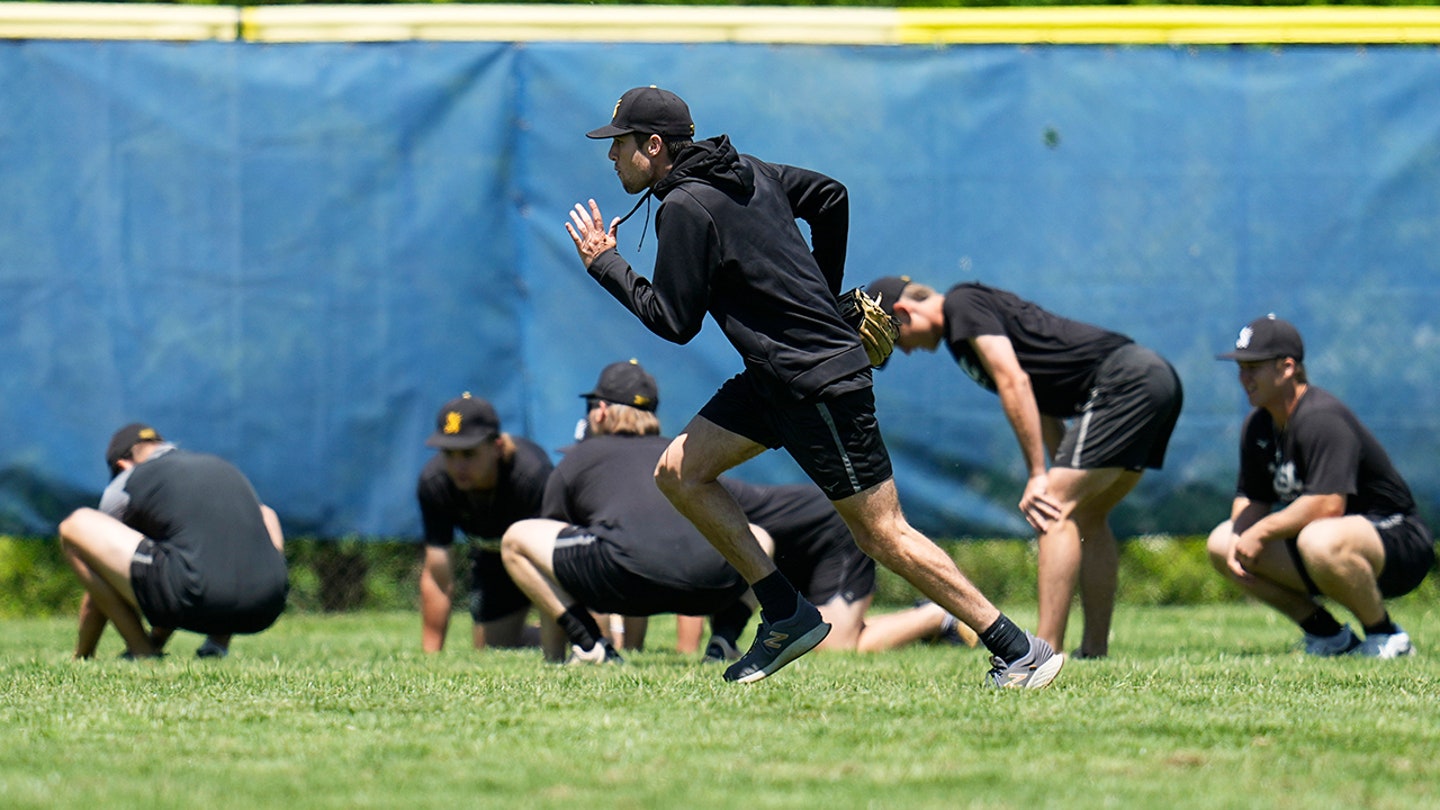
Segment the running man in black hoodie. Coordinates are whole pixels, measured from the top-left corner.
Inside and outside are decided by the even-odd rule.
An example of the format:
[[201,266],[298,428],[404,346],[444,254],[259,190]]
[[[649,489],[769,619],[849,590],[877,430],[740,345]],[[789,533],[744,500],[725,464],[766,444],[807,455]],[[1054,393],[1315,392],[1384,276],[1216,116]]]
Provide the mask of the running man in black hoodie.
[[[675,94],[651,86],[628,90],[616,105],[610,125],[588,132],[590,139],[612,139],[609,156],[626,191],[662,199],[656,214],[657,256],[652,280],[638,275],[615,249],[619,217],[607,225],[594,199],[575,207],[566,226],[589,273],[657,335],[683,345],[698,333],[708,311],[743,358],[745,370],[725,383],[661,456],[654,477],[664,494],[750,583],[761,605],[761,624],[750,650],[725,672],[725,679],[749,683],[768,676],[821,643],[831,628],[775,567],[750,530],[744,512],[717,479],[722,473],[770,448],[783,447],[832,501],[863,551],[906,578],[924,594],[975,629],[994,656],[989,681],[999,687],[1041,688],[1056,677],[1065,658],[1003,616],[962,574],[948,554],[908,524],[900,508],[889,459],[875,417],[869,360],[855,331],[842,319],[838,307],[848,236],[848,195],[843,184],[819,173],[739,154],[724,135],[696,142],[688,106]],[[795,219],[809,224],[812,244],[807,245]]]

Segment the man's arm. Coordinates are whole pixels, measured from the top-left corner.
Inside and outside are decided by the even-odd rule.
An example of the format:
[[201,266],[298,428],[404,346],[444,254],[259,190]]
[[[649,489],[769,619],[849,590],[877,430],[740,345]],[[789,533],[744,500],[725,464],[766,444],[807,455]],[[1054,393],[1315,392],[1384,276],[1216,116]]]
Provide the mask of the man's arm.
[[795,217],[806,222],[810,229],[812,248],[812,255],[824,274],[832,294],[838,296],[841,292],[848,240],[849,213],[847,189],[843,184],[832,178],[814,171],[781,164],[773,164],[782,187],[785,191]]
[[1259,547],[1266,543],[1298,536],[1305,527],[1316,520],[1342,516],[1345,508],[1345,496],[1337,494],[1301,495],[1284,508],[1264,515],[1243,529],[1237,527],[1237,533],[1246,547],[1252,547],[1258,552]]
[[1002,335],[979,335],[969,340],[986,371],[994,382],[1005,414],[1019,443],[1028,473],[1028,480],[1019,505],[1028,522],[1042,532],[1058,514],[1055,504],[1047,498],[1048,484],[1044,435],[1041,417],[1028,374],[1021,367],[1010,340]]
[[1235,498],[1232,504],[1231,517],[1231,522],[1234,533],[1238,535],[1269,514],[1273,508],[1273,503],[1257,501],[1241,495]]
[[609,231],[604,230],[603,218],[594,200],[589,201],[589,210],[578,204],[571,214],[572,222],[567,227],[588,273],[608,292],[628,309],[651,331],[666,340],[679,344],[688,343],[701,329],[708,304],[708,269],[716,264],[711,254],[714,250],[707,229],[709,222],[703,211],[698,219],[680,210],[689,198],[676,192],[656,216],[657,252],[653,282],[639,275],[616,249],[613,224]]
[[1236,516],[1234,526],[1235,538],[1229,563],[1231,571],[1241,577],[1249,576],[1248,570],[1267,543],[1298,536],[1301,530],[1316,520],[1342,516],[1344,512],[1345,497],[1337,494],[1302,495],[1281,510],[1261,514],[1266,505],[1251,503],[1242,506],[1243,498],[1238,498],[1231,512]]
[[422,619],[422,647],[425,652],[438,652],[443,649],[451,613],[453,594],[453,571],[450,547],[425,544],[424,557],[420,574],[420,595]]

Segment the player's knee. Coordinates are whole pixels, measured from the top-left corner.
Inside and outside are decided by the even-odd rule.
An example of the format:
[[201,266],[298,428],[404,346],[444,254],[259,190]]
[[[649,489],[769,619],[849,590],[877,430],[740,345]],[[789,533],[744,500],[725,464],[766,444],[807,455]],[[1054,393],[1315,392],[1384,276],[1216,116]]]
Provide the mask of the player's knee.
[[98,514],[94,509],[83,507],[74,511],[59,524],[58,533],[63,547],[70,547],[74,545],[75,541],[84,531],[86,526],[90,523],[93,514]]
[[1355,544],[1333,525],[1317,521],[1302,529],[1295,539],[1296,550],[1309,569],[1324,569],[1338,566],[1358,556]]
[[1223,561],[1230,551],[1230,547],[1236,540],[1236,531],[1229,519],[1210,531],[1210,538],[1205,539],[1205,552],[1210,553],[1211,562],[1218,558]]
[[514,562],[518,561],[526,556],[527,538],[526,525],[529,521],[522,520],[512,524],[501,537],[500,551],[502,562],[508,566]]
[[681,504],[688,500],[692,483],[682,472],[679,465],[667,463],[666,459],[662,459],[654,473],[654,482],[663,495],[674,504]]
[[654,470],[653,478],[658,488],[668,497],[679,487],[679,471],[666,463],[663,457]]

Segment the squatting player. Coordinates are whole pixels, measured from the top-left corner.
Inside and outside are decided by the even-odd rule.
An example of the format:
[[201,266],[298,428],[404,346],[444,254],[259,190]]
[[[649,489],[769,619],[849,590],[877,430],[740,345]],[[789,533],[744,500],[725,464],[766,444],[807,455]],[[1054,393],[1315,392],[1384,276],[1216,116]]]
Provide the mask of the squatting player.
[[[769,448],[784,447],[834,504],[863,551],[910,581],[920,591],[973,628],[993,654],[992,685],[1039,688],[1054,680],[1065,658],[1006,618],[963,576],[949,555],[908,524],[901,510],[888,457],[875,417],[869,358],[856,332],[841,318],[838,303],[848,236],[848,195],[843,184],[819,173],[739,154],[724,134],[695,143],[689,108],[676,94],[653,87],[636,87],[622,95],[608,125],[586,133],[592,139],[611,139],[609,157],[625,190],[663,200],[656,214],[657,256],[652,280],[638,275],[615,249],[619,217],[607,226],[596,202],[575,206],[566,227],[589,274],[658,336],[683,344],[699,333],[707,310],[742,357],[746,369],[723,385],[663,454],[654,476],[669,499],[750,583],[761,606],[761,625],[751,649],[724,673],[728,681],[752,682],[768,676],[820,643],[831,628],[778,570],[749,528],[743,511],[717,480],[722,473]],[[807,244],[795,219],[809,223],[812,244]]]
[[[1306,653],[1319,656],[1350,654],[1389,659],[1414,653],[1409,635],[1392,621],[1383,601],[1415,590],[1435,563],[1434,543],[1429,529],[1418,517],[1410,490],[1375,437],[1338,398],[1307,381],[1302,337],[1294,326],[1273,316],[1258,318],[1241,330],[1233,351],[1218,357],[1237,361],[1239,379],[1253,408],[1242,429],[1238,483],[1230,519],[1215,529],[1207,540],[1210,559],[1218,571],[1301,626]],[[1364,640],[1340,622],[1316,599],[1322,595],[1347,608],[1363,626]]]
[[75,657],[91,658],[107,622],[115,624],[132,658],[157,656],[175,628],[209,635],[198,655],[222,655],[232,634],[257,633],[271,626],[284,609],[289,584],[280,523],[273,510],[261,503],[249,481],[232,464],[216,456],[177,449],[148,424],[132,423],[117,430],[107,447],[106,460],[113,478],[101,498],[100,509],[81,508],[58,526],[62,549],[86,590],[80,618]]
[[[554,621],[564,637],[547,634],[543,646],[547,659],[560,661],[568,648],[570,663],[613,663],[620,659],[592,616],[591,611],[637,617],[666,613],[709,614],[716,633],[734,644],[753,612],[742,600],[747,590],[744,580],[668,502],[651,483],[655,464],[671,440],[660,435],[660,422],[655,412],[659,399],[657,382],[636,361],[607,365],[593,389],[586,393],[587,438],[567,449],[545,487],[542,518],[519,521],[503,537],[502,552],[507,570],[545,617]],[[644,639],[627,631],[626,646],[638,649]]]

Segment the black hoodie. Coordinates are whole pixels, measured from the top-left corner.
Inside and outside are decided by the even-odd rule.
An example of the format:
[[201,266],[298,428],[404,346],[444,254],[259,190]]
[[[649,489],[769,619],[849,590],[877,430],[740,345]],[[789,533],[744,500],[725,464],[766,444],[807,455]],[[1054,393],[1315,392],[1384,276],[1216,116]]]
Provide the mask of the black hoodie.
[[[816,172],[779,164],[769,164],[735,150],[725,135],[697,142],[679,152],[668,175],[653,187],[662,204],[656,213],[657,255],[652,281],[638,275],[614,249],[594,259],[588,271],[656,335],[684,345],[698,333],[708,310],[737,351],[762,395],[783,401],[823,396],[832,385],[869,368],[867,357],[854,330],[841,319],[836,301],[842,281],[848,232],[848,195],[842,183]],[[810,226],[813,252],[795,221],[798,217]]]

